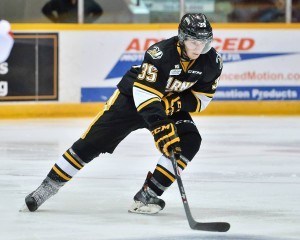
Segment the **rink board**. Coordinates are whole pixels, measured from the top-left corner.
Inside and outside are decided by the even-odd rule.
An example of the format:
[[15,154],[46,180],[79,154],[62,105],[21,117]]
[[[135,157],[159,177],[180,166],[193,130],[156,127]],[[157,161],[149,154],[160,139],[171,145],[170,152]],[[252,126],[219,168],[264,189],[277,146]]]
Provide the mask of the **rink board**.
[[[39,103],[35,104],[28,104],[2,105],[0,108],[0,119],[15,118],[19,119],[26,118],[46,118],[71,117],[69,118],[78,117],[92,117],[96,116],[98,112],[103,110],[104,103],[87,103],[75,104],[69,103],[54,104],[45,103]],[[284,115],[295,116],[300,115],[300,105],[298,101],[290,101],[286,102],[280,101],[275,101],[239,102],[228,102],[214,101],[209,105],[205,111],[192,115],[203,116],[235,115],[246,115],[277,116]]]
[[[28,116],[67,116],[71,115],[86,116],[93,115],[95,106],[101,106],[108,99],[123,75],[131,65],[140,64],[146,49],[152,44],[160,40],[176,35],[177,29],[177,24],[87,24],[83,25],[71,24],[14,24],[12,29],[16,32],[29,33],[51,32],[59,34],[59,76],[58,100],[41,104],[42,100],[34,101],[31,105],[20,102],[16,106],[14,102],[1,104],[0,117]],[[224,69],[213,102],[203,114],[229,114],[242,114],[251,115],[255,114],[272,115],[300,114],[300,71],[298,65],[300,61],[300,47],[295,39],[300,39],[300,24],[214,24],[214,46],[222,55],[224,62]]]

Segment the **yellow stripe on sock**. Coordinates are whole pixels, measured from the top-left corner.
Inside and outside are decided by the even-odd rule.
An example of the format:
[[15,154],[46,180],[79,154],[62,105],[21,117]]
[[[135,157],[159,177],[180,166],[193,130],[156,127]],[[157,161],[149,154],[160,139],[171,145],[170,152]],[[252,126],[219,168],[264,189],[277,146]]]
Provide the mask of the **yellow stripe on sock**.
[[187,165],[182,161],[181,160],[177,160],[177,163],[184,168],[186,168]]
[[83,166],[76,161],[68,152],[64,152],[66,153],[64,154],[68,159],[70,162],[71,162],[80,169],[82,169]]
[[72,179],[68,177],[58,169],[57,169],[54,165],[52,169],[62,178],[67,181],[71,180]]
[[161,167],[157,166],[156,169],[157,170],[167,177],[168,179],[169,177],[169,181],[170,179],[173,183],[175,180],[176,179],[163,169]]

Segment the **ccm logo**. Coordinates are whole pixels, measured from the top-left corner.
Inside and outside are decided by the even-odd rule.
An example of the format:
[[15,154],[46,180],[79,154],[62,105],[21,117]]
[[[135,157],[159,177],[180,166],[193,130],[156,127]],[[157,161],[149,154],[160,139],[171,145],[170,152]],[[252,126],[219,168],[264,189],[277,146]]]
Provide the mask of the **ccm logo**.
[[168,125],[162,126],[157,128],[152,131],[153,136],[154,135],[165,130],[169,130],[171,126],[169,123]]
[[252,48],[255,44],[255,40],[251,38],[228,38],[224,39],[218,38],[214,38],[214,48],[218,51],[227,51],[248,50]]

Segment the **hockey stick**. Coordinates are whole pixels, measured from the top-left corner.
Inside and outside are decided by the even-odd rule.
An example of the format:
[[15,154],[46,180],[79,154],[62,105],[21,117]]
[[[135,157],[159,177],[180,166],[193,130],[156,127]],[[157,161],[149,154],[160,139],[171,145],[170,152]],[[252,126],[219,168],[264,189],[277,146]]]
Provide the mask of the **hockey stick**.
[[[217,232],[226,232],[230,229],[230,224],[226,222],[196,222],[193,217],[191,213],[190,209],[185,192],[181,178],[178,169],[176,158],[173,152],[172,151],[170,158],[178,185],[182,200],[187,218],[189,224],[191,228],[191,229],[196,230],[208,231]],[[180,157],[183,161],[188,161],[185,157],[181,156]]]

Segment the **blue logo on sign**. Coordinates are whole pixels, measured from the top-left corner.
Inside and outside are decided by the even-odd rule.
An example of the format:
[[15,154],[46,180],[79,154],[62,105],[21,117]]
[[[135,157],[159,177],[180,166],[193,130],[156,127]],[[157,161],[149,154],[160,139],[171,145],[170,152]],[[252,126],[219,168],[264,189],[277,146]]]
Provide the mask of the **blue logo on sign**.
[[105,80],[109,79],[122,77],[133,65],[140,65],[142,62],[144,57],[144,53],[124,53],[120,58],[113,68],[109,73],[105,79]]
[[[105,80],[109,80],[115,78],[120,78],[134,65],[139,65],[143,62],[144,53],[124,53],[120,58],[113,68],[106,77]],[[282,56],[296,54],[294,53],[222,53],[221,51],[220,55],[221,55],[223,59],[223,63],[227,63],[243,61],[263,58],[272,57]]]

